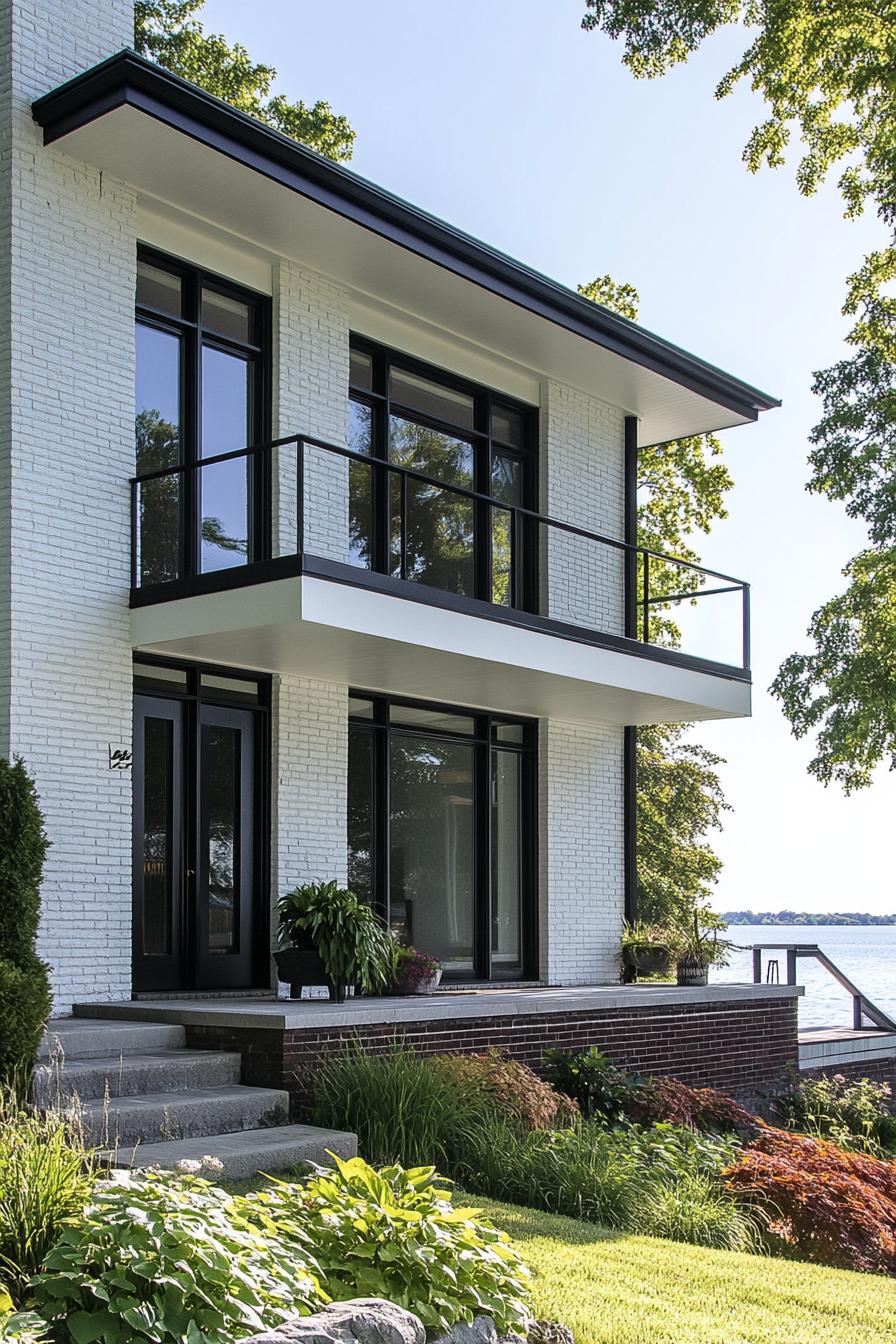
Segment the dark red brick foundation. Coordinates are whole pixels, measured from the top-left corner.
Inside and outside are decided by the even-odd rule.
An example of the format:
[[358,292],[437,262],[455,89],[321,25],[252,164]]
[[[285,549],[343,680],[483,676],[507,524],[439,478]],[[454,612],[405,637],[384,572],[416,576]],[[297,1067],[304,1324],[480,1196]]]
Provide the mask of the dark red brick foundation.
[[839,1064],[833,1064],[818,1068],[804,1069],[800,1071],[800,1078],[820,1078],[824,1076],[832,1077],[839,1074],[851,1082],[867,1078],[879,1083],[884,1083],[890,1086],[894,1099],[894,1108],[896,1108],[896,1055],[888,1058],[874,1058]]
[[322,1060],[352,1043],[369,1052],[383,1052],[398,1046],[424,1054],[474,1052],[495,1049],[536,1068],[547,1048],[573,1049],[595,1045],[625,1070],[656,1075],[673,1075],[693,1085],[716,1087],[753,1102],[778,1090],[798,1071],[797,998],[768,996],[755,1000],[526,1014],[432,1019],[394,1023],[355,1023],[345,1026],[288,1028],[186,1025],[188,1047],[239,1050],[243,1058],[243,1083],[250,1085],[282,1087],[290,1093],[295,1118],[305,1114],[312,1093],[314,1076]]

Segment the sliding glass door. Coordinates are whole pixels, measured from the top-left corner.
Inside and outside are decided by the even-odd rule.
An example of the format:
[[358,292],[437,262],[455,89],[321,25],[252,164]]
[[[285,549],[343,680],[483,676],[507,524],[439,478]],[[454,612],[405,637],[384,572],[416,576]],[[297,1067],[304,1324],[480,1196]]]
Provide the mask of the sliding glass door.
[[349,879],[353,889],[377,906],[401,941],[440,958],[448,979],[517,979],[534,972],[534,851],[535,725],[484,715],[357,694],[350,699],[348,820],[349,826]]

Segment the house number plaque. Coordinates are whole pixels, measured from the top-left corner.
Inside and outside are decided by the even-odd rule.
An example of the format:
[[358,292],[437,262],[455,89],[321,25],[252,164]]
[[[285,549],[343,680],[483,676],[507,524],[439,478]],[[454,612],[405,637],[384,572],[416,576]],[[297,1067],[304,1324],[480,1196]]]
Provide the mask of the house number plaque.
[[113,746],[109,743],[108,752],[108,769],[113,770],[125,771],[131,769],[133,761],[132,751],[126,748]]

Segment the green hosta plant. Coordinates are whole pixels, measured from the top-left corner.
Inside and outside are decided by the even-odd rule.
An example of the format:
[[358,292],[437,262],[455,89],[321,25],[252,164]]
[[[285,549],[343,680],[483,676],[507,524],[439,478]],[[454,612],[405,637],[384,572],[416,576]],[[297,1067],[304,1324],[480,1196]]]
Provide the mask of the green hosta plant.
[[336,1167],[301,1184],[275,1183],[241,1201],[248,1217],[262,1226],[275,1226],[287,1242],[304,1231],[312,1239],[326,1290],[336,1301],[359,1297],[384,1297],[417,1314],[428,1329],[444,1332],[460,1321],[470,1323],[478,1313],[494,1317],[499,1335],[525,1330],[528,1319],[528,1271],[504,1233],[494,1228],[475,1208],[453,1208],[450,1191],[432,1167],[406,1169],[396,1165],[376,1171],[359,1157],[346,1162],[336,1158]]
[[171,1344],[223,1344],[280,1325],[292,1315],[316,1310],[326,1301],[307,1237],[297,1228],[283,1244],[273,1230],[250,1223],[240,1213],[237,1200],[203,1179],[152,1170],[117,1173],[96,1185],[91,1202],[45,1258],[43,1271],[32,1281],[38,1312],[53,1323],[55,1338],[75,1344],[132,1344],[136,1341]]
[[309,936],[322,960],[329,979],[336,986],[357,985],[366,992],[381,990],[388,984],[393,964],[392,942],[381,921],[370,907],[349,890],[331,882],[311,883],[295,888],[280,899],[278,906],[280,947],[288,947],[300,941],[302,933]]

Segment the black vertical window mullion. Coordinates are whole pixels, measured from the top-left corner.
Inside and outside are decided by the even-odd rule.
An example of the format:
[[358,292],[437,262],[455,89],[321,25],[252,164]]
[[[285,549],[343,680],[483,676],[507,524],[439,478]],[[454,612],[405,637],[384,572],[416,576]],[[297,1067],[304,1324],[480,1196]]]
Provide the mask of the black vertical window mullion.
[[201,390],[202,362],[202,335],[200,323],[198,279],[194,273],[185,272],[183,276],[183,293],[188,316],[194,324],[186,345],[186,388],[187,460],[194,465],[188,472],[187,528],[186,537],[189,575],[195,575],[201,571],[201,531],[203,475],[201,466],[196,465],[201,461],[202,425]]

